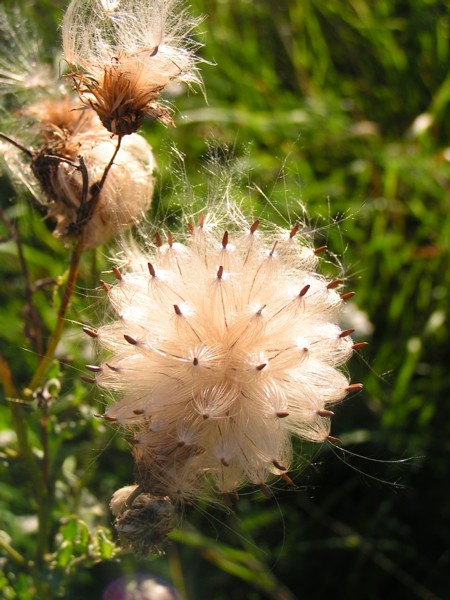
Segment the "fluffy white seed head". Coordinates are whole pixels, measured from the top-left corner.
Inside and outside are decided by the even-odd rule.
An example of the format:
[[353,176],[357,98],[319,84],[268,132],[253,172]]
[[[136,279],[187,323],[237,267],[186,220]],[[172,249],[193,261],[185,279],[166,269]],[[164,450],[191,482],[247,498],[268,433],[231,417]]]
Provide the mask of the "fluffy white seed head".
[[108,291],[108,300],[115,314],[111,322],[99,328],[96,339],[107,356],[95,375],[99,387],[117,394],[118,399],[107,408],[106,418],[133,432],[137,483],[149,493],[189,501],[195,500],[202,489],[229,492],[248,482],[262,485],[274,475],[283,476],[291,465],[291,434],[317,443],[327,439],[330,425],[328,408],[347,396],[348,379],[339,369],[352,353],[352,340],[336,325],[342,300],[334,285],[316,272],[318,259],[308,241],[286,230],[257,231],[257,224],[225,233],[214,226],[207,227],[201,219],[182,243],[174,241],[168,233],[167,242],[147,251],[130,250],[119,279]]
[[65,14],[63,25],[63,49],[65,58],[70,66],[82,68],[80,73],[71,73],[82,100],[93,107],[108,130],[119,135],[129,134],[138,129],[145,115],[149,114],[165,122],[171,122],[170,113],[155,101],[170,82],[175,80],[189,83],[200,83],[194,52],[198,45],[188,37],[197,21],[190,17],[179,0],[72,0]]

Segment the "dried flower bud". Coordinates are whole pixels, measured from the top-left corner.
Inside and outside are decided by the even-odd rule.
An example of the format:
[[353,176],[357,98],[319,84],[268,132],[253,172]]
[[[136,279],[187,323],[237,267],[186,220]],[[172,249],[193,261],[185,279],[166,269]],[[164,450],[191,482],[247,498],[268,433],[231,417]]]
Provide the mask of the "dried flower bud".
[[219,231],[216,226],[207,227],[202,218],[198,227],[192,227],[184,243],[175,242],[169,233],[166,244],[159,243],[148,253],[128,250],[128,261],[108,293],[108,300],[117,315],[116,320],[98,329],[96,340],[109,356],[94,377],[100,387],[119,394],[119,399],[108,407],[105,416],[134,433],[133,453],[136,465],[136,481],[145,492],[157,496],[168,496],[174,501],[195,501],[202,493],[211,496],[211,488],[223,493],[232,492],[249,481],[267,490],[266,481],[277,475],[285,478],[291,463],[291,433],[315,442],[329,441],[331,406],[349,394],[349,380],[339,369],[352,353],[352,339],[336,325],[342,299],[325,278],[316,273],[319,259],[311,246],[294,230],[257,231],[257,222],[245,230],[241,226]]
[[[67,239],[84,235],[83,249],[95,247],[140,221],[151,203],[154,181],[153,174],[155,163],[151,148],[144,138],[135,134],[121,141],[121,147],[114,158],[117,143],[100,123],[94,111],[88,108],[76,109],[69,97],[58,100],[47,100],[31,105],[22,111],[23,117],[33,117],[37,149],[31,152],[31,167],[26,164],[28,157],[13,147],[5,148],[5,160],[13,175],[31,190],[45,211],[46,215],[56,222],[55,235]],[[96,188],[108,168],[107,176],[101,186]],[[114,156],[113,165],[109,167]]]
[[167,123],[172,123],[169,111],[155,101],[168,84],[175,80],[190,83],[200,83],[194,52],[197,45],[187,37],[196,23],[181,6],[179,0],[72,0],[66,12],[63,23],[63,51],[69,66],[82,68],[80,72],[70,72],[82,101],[96,110],[105,127],[111,132],[120,136],[135,132],[140,126],[145,115],[150,115]]
[[136,490],[138,486],[127,486],[115,492],[111,501],[111,509],[116,518],[114,522],[114,526],[124,546],[131,549],[135,553],[143,556],[162,553],[161,545],[166,539],[167,535],[173,527],[172,521],[174,508],[168,497],[158,497],[145,493],[140,494],[130,500],[128,505],[127,500]]

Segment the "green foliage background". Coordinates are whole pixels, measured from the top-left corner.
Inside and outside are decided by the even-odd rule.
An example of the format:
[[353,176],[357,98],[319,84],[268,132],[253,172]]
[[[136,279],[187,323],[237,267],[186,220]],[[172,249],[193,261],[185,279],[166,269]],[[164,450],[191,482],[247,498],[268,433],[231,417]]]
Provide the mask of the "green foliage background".
[[[366,388],[337,410],[332,433],[342,439],[344,449],[297,447],[301,463],[312,463],[294,475],[296,489],[280,485],[271,501],[248,489],[229,516],[206,507],[188,508],[165,557],[141,562],[128,555],[114,556],[107,503],[114,490],[133,481],[131,457],[125,445],[93,417],[102,407],[78,376],[89,357],[89,344],[81,345],[77,327],[69,325],[51,375],[63,381],[50,408],[52,475],[56,487],[51,519],[56,541],[51,564],[38,571],[50,589],[66,598],[100,598],[106,585],[121,574],[158,573],[173,581],[189,600],[255,600],[265,598],[335,599],[391,597],[433,599],[447,597],[450,580],[450,511],[448,499],[450,429],[449,274],[450,226],[450,118],[450,2],[429,0],[192,0],[193,12],[207,16],[202,25],[203,57],[210,62],[202,66],[208,104],[200,93],[174,97],[177,129],[147,124],[144,133],[152,143],[160,166],[159,191],[151,219],[168,214],[177,223],[178,206],[171,201],[172,142],[184,156],[187,178],[200,198],[210,145],[217,145],[219,158],[234,157],[249,175],[237,179],[250,211],[281,222],[295,217],[299,198],[313,222],[324,226],[315,241],[341,256],[356,303],[375,326],[369,345],[350,365],[353,381],[362,381]],[[37,510],[32,486],[17,455],[8,401],[0,404],[0,524],[23,557],[33,553],[33,516]],[[24,287],[15,243],[7,240],[0,245],[1,346],[18,386],[26,385],[37,359],[28,349],[23,326]],[[67,268],[68,252],[52,237],[47,226],[27,203],[15,201],[6,177],[1,180],[1,203],[9,218],[17,218],[32,278],[60,278]],[[108,267],[102,253],[85,257],[70,318],[95,324],[96,288],[100,271]],[[64,1],[22,1],[24,13],[41,29],[50,49],[57,43]],[[28,576],[1,549],[0,595],[5,598],[35,599]],[[36,295],[45,335],[52,329],[59,296],[46,287]],[[39,457],[39,415],[27,409],[26,418]],[[415,120],[426,112],[431,119],[422,131]],[[269,205],[256,188],[271,198]]]

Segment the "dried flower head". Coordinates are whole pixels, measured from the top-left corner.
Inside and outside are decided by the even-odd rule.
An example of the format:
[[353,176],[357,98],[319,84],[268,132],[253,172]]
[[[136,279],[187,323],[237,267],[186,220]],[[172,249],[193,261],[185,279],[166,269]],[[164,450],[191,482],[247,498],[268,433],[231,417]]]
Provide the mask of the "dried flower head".
[[156,246],[148,251],[130,250],[121,272],[114,268],[117,281],[112,287],[104,285],[116,318],[96,331],[86,330],[107,354],[103,364],[89,367],[98,386],[120,397],[107,407],[104,418],[132,432],[137,484],[143,492],[177,501],[195,501],[201,492],[211,495],[212,488],[222,493],[233,492],[249,481],[267,491],[266,482],[276,475],[290,481],[286,473],[291,465],[291,434],[315,442],[334,441],[329,435],[331,407],[361,385],[350,385],[340,368],[352,354],[351,330],[340,330],[337,321],[343,299],[337,290],[340,280],[329,281],[317,273],[318,254],[298,232],[298,225],[289,232],[275,228],[259,231],[257,221],[244,229],[242,225],[223,231],[201,219],[182,243],[174,241],[170,232],[164,244],[158,235]]
[[76,109],[73,100],[65,97],[58,100],[45,100],[34,104],[22,110],[22,117],[32,117],[36,149],[26,154],[5,143],[5,160],[16,180],[22,181],[33,193],[44,210],[46,215],[56,222],[55,235],[64,238],[77,237],[83,233],[83,249],[95,247],[141,220],[151,201],[154,182],[153,174],[155,163],[151,148],[144,138],[135,134],[123,140],[119,149],[92,109]]
[[121,136],[135,132],[140,126],[146,114],[168,123],[172,122],[169,111],[157,103],[157,98],[168,84],[175,80],[193,83],[200,83],[194,52],[197,45],[188,36],[197,21],[189,16],[178,0],[72,0],[65,14],[63,25],[63,49],[65,58],[72,67],[80,67],[82,71],[69,73],[83,102],[93,107],[108,130]]

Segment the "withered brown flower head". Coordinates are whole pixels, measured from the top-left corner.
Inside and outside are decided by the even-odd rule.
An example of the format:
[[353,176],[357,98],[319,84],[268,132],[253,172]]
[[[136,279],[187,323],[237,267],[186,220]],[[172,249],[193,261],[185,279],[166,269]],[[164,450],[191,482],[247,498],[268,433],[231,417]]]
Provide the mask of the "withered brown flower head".
[[63,24],[63,42],[64,56],[73,70],[67,75],[73,79],[75,88],[84,104],[91,106],[97,113],[104,126],[111,132],[120,136],[131,134],[139,128],[145,116],[149,115],[167,124],[173,124],[169,109],[156,102],[159,96],[171,81],[183,81],[187,83],[200,83],[194,52],[197,45],[187,36],[197,22],[190,18],[177,0],[119,0],[112,2],[101,0],[72,0],[66,12]]

